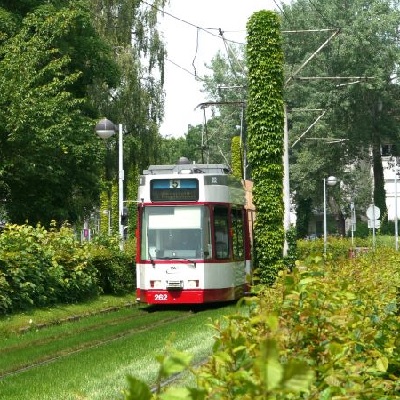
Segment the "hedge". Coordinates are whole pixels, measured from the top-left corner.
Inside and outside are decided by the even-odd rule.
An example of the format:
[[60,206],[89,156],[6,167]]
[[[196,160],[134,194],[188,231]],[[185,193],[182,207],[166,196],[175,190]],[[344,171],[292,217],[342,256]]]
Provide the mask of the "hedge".
[[133,291],[135,285],[133,260],[134,256],[119,251],[118,242],[109,238],[105,240],[88,243],[81,243],[76,240],[73,230],[69,227],[65,226],[58,230],[54,228],[47,230],[41,225],[34,227],[27,225],[7,225],[0,235],[0,314],[6,314],[29,308],[46,306],[57,303],[73,303],[97,296],[102,293],[117,294]]

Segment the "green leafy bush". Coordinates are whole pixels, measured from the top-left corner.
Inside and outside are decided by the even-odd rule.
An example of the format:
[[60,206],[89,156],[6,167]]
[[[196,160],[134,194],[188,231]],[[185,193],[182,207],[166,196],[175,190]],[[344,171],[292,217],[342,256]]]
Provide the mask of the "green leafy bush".
[[[336,260],[349,258],[349,251],[352,246],[350,240],[346,238],[329,237],[327,244],[327,254],[328,258]],[[324,242],[322,238],[314,240],[301,240],[297,241],[297,251],[298,259],[304,260],[310,257],[314,257],[322,255],[324,251]],[[363,242],[364,245],[367,242]]]
[[94,241],[91,247],[91,264],[95,267],[98,272],[98,280],[103,294],[114,294],[119,295],[131,292],[133,293],[136,287],[136,274],[134,260],[134,254],[132,251],[133,244],[129,243],[125,243],[125,251],[121,252],[119,248],[119,238],[115,237],[103,236]]
[[0,235],[0,313],[8,313],[34,307],[45,306],[56,303],[69,303],[78,302],[102,293],[113,294],[121,294],[134,290],[135,281],[134,276],[134,254],[119,251],[118,239],[108,238],[100,242],[82,243],[76,240],[73,230],[67,226],[62,227],[58,230],[53,227],[49,230],[39,225],[35,227],[27,225],[8,225]]
[[[304,262],[298,262],[293,271],[281,271],[275,284],[271,287],[260,287],[258,296],[244,300],[235,314],[213,324],[217,333],[212,355],[207,363],[197,368],[188,366],[198,384],[194,387],[186,388],[167,387],[163,389],[159,386],[156,394],[151,397],[144,384],[134,378],[130,382],[131,386],[126,398],[139,400],[152,399],[189,399],[220,400],[225,399],[256,400],[273,399],[277,400],[298,399],[316,400],[325,399],[397,399],[400,392],[400,345],[398,334],[400,327],[399,306],[396,299],[400,285],[400,253],[384,248],[354,259],[344,259],[337,261],[324,260],[321,254]],[[159,357],[160,369],[166,378],[189,364],[188,358],[169,352],[167,356]]]

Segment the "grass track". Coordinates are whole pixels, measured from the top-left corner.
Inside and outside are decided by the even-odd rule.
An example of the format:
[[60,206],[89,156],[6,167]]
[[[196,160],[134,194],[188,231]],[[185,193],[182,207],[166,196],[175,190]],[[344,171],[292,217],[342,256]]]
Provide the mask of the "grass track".
[[[127,335],[97,346],[85,349],[54,361],[14,375],[7,376],[0,380],[0,399],[65,400],[89,399],[93,400],[121,398],[121,391],[126,385],[126,376],[130,374],[151,384],[155,379],[158,367],[154,357],[164,353],[166,342],[170,340],[175,348],[188,351],[198,360],[209,354],[213,341],[212,328],[207,326],[211,318],[215,319],[229,313],[229,308],[217,308],[200,312],[189,318],[156,326],[149,330],[131,330]],[[71,341],[65,348],[72,348],[76,343],[88,341],[88,332],[97,332],[93,330],[82,329],[83,320],[68,324],[71,331],[65,332],[66,327],[56,326],[46,329],[46,335],[40,337],[44,342],[55,335],[67,335]],[[21,342],[8,343],[23,353],[29,348],[29,344],[34,338],[33,331],[21,336]],[[169,311],[148,313],[147,328],[151,323],[151,318],[157,319],[170,317],[178,311]],[[10,353],[3,357],[6,348],[2,344],[0,363],[10,361]],[[95,325],[101,325],[101,316],[96,316],[95,320]],[[135,325],[135,317],[130,323],[129,328]],[[46,349],[40,357],[49,353]],[[130,310],[121,310],[121,315]],[[91,337],[92,341],[98,339]]]
[[27,332],[26,334],[3,340],[0,345],[1,356],[0,361],[0,378],[6,374],[31,365],[37,364],[57,357],[61,357],[73,352],[92,347],[142,329],[147,329],[153,324],[158,324],[179,317],[183,314],[179,312],[166,312],[160,320],[160,315],[141,312],[131,309],[123,309],[116,312],[84,318],[76,322],[52,326],[44,330]]

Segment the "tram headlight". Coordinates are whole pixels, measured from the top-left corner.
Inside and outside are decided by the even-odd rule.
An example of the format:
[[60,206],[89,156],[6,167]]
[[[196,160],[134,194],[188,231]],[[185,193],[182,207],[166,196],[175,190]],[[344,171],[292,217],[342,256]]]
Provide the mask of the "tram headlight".
[[199,285],[199,281],[197,280],[189,280],[188,283],[188,288],[193,289],[193,288],[197,288]]
[[162,288],[162,282],[159,280],[151,280],[150,282],[150,286],[151,288],[160,289]]

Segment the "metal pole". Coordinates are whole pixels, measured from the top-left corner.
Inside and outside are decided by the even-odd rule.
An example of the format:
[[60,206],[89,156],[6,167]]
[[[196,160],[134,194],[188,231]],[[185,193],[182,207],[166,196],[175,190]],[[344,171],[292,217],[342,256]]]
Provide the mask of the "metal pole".
[[242,105],[241,114],[240,137],[240,144],[242,152],[242,161],[243,165],[242,166],[243,170],[242,174],[243,176],[243,180],[247,180],[247,175],[246,171],[247,167],[246,143],[244,135],[244,104]]
[[351,213],[351,239],[352,247],[354,250],[354,233],[355,215],[354,202],[352,202],[350,203]]
[[326,211],[326,181],[324,177],[323,182],[323,195],[324,199],[323,218],[324,239],[324,258],[326,257],[327,239],[327,230]]
[[395,157],[395,208],[394,206],[395,212],[395,248],[397,252],[398,250],[398,223],[397,204],[397,157]]
[[290,193],[289,170],[289,148],[288,141],[289,143],[288,135],[288,131],[287,108],[284,104],[284,151],[283,160],[284,172],[283,187],[284,209],[284,225],[285,237],[283,253],[284,256],[287,256],[288,249],[288,245],[286,237],[286,234],[290,228]]
[[119,124],[119,152],[118,150],[119,155],[118,160],[119,164],[118,185],[119,192],[118,201],[118,209],[119,219],[118,223],[119,225],[120,245],[120,249],[123,250],[124,246],[124,227],[121,222],[121,218],[123,214],[123,183],[124,179],[123,158],[123,128],[122,124]]

